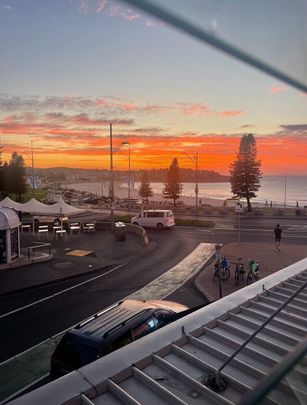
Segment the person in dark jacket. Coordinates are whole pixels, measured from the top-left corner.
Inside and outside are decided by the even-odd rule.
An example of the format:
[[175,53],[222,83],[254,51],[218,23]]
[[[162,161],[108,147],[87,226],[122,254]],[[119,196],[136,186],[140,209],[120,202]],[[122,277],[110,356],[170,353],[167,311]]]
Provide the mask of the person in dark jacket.
[[282,229],[279,224],[277,224],[274,230],[275,240],[276,245],[276,249],[280,251],[281,237],[282,233]]

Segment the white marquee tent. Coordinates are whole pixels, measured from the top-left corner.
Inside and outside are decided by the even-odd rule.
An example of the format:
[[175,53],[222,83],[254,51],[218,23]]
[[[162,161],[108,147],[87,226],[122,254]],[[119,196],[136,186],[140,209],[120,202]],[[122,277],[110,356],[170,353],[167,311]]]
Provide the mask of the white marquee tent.
[[5,207],[12,208],[18,211],[35,215],[58,216],[72,216],[86,212],[85,210],[74,207],[66,203],[61,199],[54,204],[50,205],[44,204],[38,201],[34,198],[23,204],[15,202],[8,197],[5,197],[0,203],[0,207]]

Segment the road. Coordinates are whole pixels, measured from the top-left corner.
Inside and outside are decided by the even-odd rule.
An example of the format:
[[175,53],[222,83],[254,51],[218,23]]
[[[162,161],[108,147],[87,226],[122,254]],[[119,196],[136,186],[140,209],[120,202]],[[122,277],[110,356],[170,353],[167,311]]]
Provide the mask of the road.
[[[156,241],[157,245],[153,251],[139,259],[135,260],[124,266],[113,269],[107,268],[94,275],[88,276],[84,275],[72,281],[64,281],[14,294],[0,299],[0,325],[1,331],[0,342],[2,349],[0,356],[0,362],[5,360],[50,337],[68,328],[94,313],[118,300],[125,298],[165,272],[179,262],[186,256],[201,242],[220,243],[230,243],[238,240],[239,230],[234,228],[236,224],[231,225],[230,220],[226,227],[222,220],[216,228],[211,230],[203,228],[177,228],[162,231],[150,230],[149,235],[151,239]],[[272,227],[276,225],[276,219],[261,221],[262,229],[260,229],[259,220],[244,218],[240,224],[240,240],[248,242],[266,242],[271,243],[273,239]],[[305,244],[307,239],[305,221],[299,221],[294,224],[284,219],[279,221],[284,229],[284,241],[291,243]],[[191,307],[207,302],[193,287],[193,282],[189,281],[186,286],[182,287],[168,298],[182,303]]]
[[[114,302],[130,295],[163,274],[182,260],[202,242],[227,244],[238,241],[239,234],[242,242],[261,242],[274,243],[272,230],[276,223],[275,219],[261,221],[261,227],[258,219],[240,220],[240,233],[238,228],[236,218],[222,218],[214,229],[180,227],[162,231],[152,230],[148,232],[151,240],[156,241],[156,249],[124,266],[108,267],[90,275],[83,275],[72,280],[62,281],[0,298],[0,325],[1,331],[0,342],[3,349],[0,354],[2,362],[7,359],[0,367],[0,377],[5,383],[0,393],[0,400],[5,398],[38,379],[36,386],[43,385],[49,381],[47,376],[49,360],[58,338],[48,339]],[[206,304],[207,300],[194,286],[192,278],[166,298],[191,307]],[[284,230],[284,242],[306,245],[306,221],[289,221],[279,220]],[[16,355],[31,347],[27,353],[12,359]],[[34,348],[31,348],[45,339],[49,341]],[[28,364],[32,365],[31,374]]]

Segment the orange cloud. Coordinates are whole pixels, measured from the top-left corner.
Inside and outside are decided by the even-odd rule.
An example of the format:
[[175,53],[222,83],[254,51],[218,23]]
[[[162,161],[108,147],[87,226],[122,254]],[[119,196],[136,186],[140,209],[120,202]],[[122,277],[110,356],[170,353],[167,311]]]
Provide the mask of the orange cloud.
[[[159,135],[145,136],[131,133],[130,135],[114,136],[113,143],[114,147],[124,141],[129,141],[131,154],[131,168],[136,169],[168,167],[174,156],[178,158],[180,167],[194,168],[193,162],[186,155],[193,156],[197,150],[199,157],[199,169],[214,170],[228,175],[230,165],[234,160],[238,151],[242,134],[227,136],[222,134],[190,135],[177,135],[163,136]],[[80,133],[73,143],[66,135],[54,133],[34,142],[35,166],[40,167],[46,167],[61,166],[109,169],[109,135],[100,136],[89,133],[84,137]],[[290,134],[286,135],[276,134],[268,136],[256,136],[258,156],[262,163],[262,171],[266,174],[278,174],[287,172],[287,174],[306,173],[307,167],[307,136]],[[28,141],[27,147],[11,142],[4,142],[3,159],[8,160],[13,150],[30,157],[30,146]],[[128,164],[128,149],[123,147],[114,156],[114,166],[116,170],[127,170]]]

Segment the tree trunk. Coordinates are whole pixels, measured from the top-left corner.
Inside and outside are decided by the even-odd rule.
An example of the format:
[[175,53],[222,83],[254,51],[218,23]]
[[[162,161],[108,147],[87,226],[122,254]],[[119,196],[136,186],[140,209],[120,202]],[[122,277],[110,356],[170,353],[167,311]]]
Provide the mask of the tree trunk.
[[252,208],[251,203],[249,198],[247,198],[247,211],[250,212],[252,211]]

